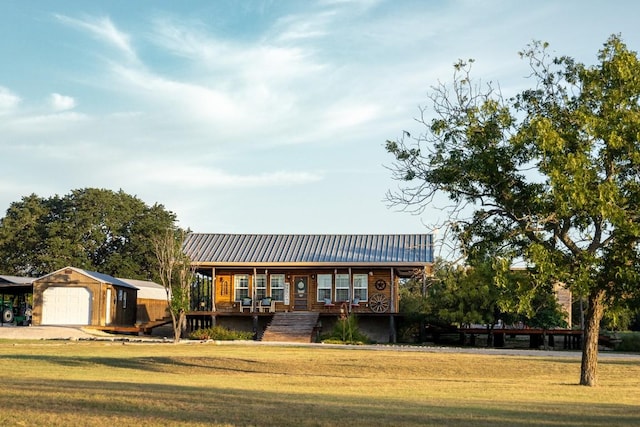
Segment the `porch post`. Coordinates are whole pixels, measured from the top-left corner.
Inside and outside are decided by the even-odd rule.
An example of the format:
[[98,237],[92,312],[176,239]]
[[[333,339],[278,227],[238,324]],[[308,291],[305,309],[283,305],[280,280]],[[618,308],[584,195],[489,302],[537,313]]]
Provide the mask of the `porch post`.
[[[254,312],[256,311],[256,298],[257,294],[256,289],[256,283],[257,271],[255,267],[253,269],[253,274],[251,286],[252,306],[251,311]],[[255,320],[257,323],[257,318]]]
[[211,291],[210,289],[211,295],[210,294],[211,302],[211,308],[214,313],[216,310],[215,298],[216,294],[216,270],[214,266],[212,269],[212,274]]
[[393,266],[390,270],[390,312],[396,312],[395,299],[396,299],[395,290],[395,279]]
[[397,312],[395,302],[396,298],[395,291],[395,279],[393,266],[390,270],[390,309],[389,307],[390,313],[390,340],[392,343],[396,343],[396,328],[395,324],[394,313]]
[[347,304],[348,304],[348,311],[347,309],[348,314],[351,314],[353,297],[353,285],[352,270],[350,266],[348,270],[349,280],[349,296]]

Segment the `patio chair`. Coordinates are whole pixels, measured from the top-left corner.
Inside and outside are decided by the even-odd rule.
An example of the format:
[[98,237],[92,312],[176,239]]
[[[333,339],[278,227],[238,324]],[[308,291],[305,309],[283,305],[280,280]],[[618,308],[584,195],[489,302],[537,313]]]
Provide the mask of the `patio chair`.
[[274,300],[270,297],[264,297],[259,301],[258,306],[258,311],[261,312],[271,312],[269,313],[275,312],[275,300]]
[[330,298],[324,298],[324,307],[327,311],[336,306],[333,304]]
[[356,297],[352,300],[351,305],[352,308],[358,308],[359,306],[360,300],[361,299]]
[[250,312],[252,311],[252,299],[247,297],[241,299],[239,307],[240,308],[240,312],[244,312],[245,308],[246,309]]

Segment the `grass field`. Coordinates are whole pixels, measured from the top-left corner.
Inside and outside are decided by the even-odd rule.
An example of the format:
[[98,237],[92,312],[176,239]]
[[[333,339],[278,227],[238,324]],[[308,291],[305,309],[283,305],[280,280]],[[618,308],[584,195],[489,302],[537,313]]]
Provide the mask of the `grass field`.
[[2,341],[0,345],[0,365],[2,369],[2,386],[0,398],[0,425],[129,426],[165,425],[348,426],[390,425],[395,426],[440,425],[542,426],[569,425],[595,426],[606,425],[640,425],[640,360],[619,358],[600,361],[600,386],[593,388],[576,386],[579,375],[579,358],[561,357],[554,358],[322,348],[243,345],[218,345],[214,343],[158,344],[107,342],[23,341]]

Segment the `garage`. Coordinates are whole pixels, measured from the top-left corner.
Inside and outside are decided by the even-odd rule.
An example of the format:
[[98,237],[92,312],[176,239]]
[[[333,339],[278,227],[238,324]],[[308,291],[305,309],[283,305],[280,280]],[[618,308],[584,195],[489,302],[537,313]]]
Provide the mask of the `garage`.
[[42,325],[88,325],[90,322],[91,295],[88,289],[83,287],[50,287],[43,291],[42,320]]
[[136,323],[137,288],[121,280],[106,274],[81,269],[69,266],[33,280],[33,310],[32,325],[44,325],[132,326]]

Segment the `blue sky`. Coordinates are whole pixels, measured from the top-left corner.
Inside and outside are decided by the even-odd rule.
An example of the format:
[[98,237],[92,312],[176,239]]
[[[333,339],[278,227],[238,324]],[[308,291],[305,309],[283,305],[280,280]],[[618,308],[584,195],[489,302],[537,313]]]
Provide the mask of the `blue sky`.
[[640,1],[410,1],[386,0],[252,1],[5,1],[0,1],[0,148],[0,211],[3,215],[10,203],[32,193],[45,197],[87,187],[120,189],[149,203],[160,203],[177,214],[181,225],[199,232],[246,233],[423,233],[443,215],[436,205],[417,216],[387,208],[384,192],[396,186],[385,166],[393,160],[384,150],[385,140],[398,138],[403,130],[421,131],[414,120],[432,85],[451,80],[453,63],[459,58],[475,58],[474,77],[498,82],[507,96],[527,86],[527,65],[516,53],[533,40],[546,40],[556,54],[567,54],[591,65],[609,34],[620,33],[630,49],[640,50],[640,33],[637,28]]

